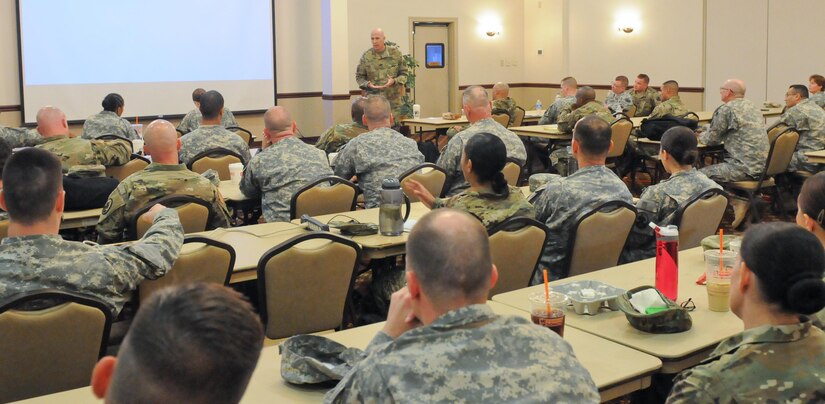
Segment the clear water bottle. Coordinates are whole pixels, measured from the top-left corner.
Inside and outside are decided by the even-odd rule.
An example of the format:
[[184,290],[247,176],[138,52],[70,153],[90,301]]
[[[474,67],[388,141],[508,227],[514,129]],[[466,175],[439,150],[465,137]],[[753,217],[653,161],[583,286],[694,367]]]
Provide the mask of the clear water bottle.
[[677,226],[671,225],[664,227],[660,227],[651,222],[650,225],[654,230],[656,237],[655,287],[665,296],[673,301],[677,301],[678,285],[678,245],[679,235]]
[[401,214],[401,205],[404,200],[404,195],[401,189],[398,179],[383,179],[380,194],[379,217],[379,230],[382,235],[389,236],[397,236],[402,234],[404,221]]
[[535,109],[538,110],[542,110],[542,103],[540,99],[537,99],[536,103],[535,104]]

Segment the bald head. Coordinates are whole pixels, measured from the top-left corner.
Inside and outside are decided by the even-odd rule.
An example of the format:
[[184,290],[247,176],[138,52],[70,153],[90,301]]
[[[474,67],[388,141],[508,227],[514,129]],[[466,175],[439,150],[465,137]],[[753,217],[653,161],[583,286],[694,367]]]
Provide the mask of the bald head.
[[407,243],[407,271],[413,272],[418,280],[422,290],[437,306],[447,307],[456,302],[485,300],[491,285],[492,262],[487,232],[479,220],[461,211],[446,208],[433,210],[418,221],[409,235]]
[[494,100],[506,98],[509,96],[509,92],[510,88],[508,84],[503,82],[497,82],[493,87],[492,91]]
[[373,50],[379,53],[385,51],[385,36],[384,31],[380,28],[376,28],[371,31],[370,36],[372,47]]
[[174,126],[170,122],[160,119],[151,122],[143,131],[144,145],[145,150],[151,155],[154,162],[162,164],[178,164],[178,151],[180,147],[180,141]]
[[737,79],[729,79],[724,83],[723,87],[730,89],[732,91],[736,98],[740,98],[744,97],[746,91],[746,87],[744,81]]
[[44,106],[38,112],[36,118],[38,132],[44,137],[50,137],[60,135],[68,135],[68,126],[65,113],[58,108],[51,106]]
[[291,130],[293,121],[289,112],[284,107],[276,106],[275,107],[269,108],[264,115],[264,125],[270,132],[277,133],[283,132]]
[[591,101],[595,101],[595,91],[592,87],[588,86],[584,86],[577,89],[576,96],[577,104],[581,106]]
[[489,99],[486,91],[482,86],[473,85],[464,90],[462,98],[462,102],[464,106],[468,106],[471,108],[478,108],[482,107],[489,106]]

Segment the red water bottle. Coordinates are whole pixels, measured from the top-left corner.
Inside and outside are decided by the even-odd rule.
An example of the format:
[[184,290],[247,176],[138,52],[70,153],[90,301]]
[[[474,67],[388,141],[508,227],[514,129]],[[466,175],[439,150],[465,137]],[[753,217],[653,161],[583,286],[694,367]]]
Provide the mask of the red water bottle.
[[663,227],[659,227],[652,223],[651,224],[656,235],[656,266],[655,287],[667,297],[675,302],[677,300],[678,286],[678,244],[679,236],[677,227],[673,225]]

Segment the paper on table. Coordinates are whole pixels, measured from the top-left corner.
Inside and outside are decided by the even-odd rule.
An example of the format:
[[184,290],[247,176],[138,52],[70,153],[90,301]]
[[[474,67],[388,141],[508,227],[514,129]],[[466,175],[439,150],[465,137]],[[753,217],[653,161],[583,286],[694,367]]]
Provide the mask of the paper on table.
[[408,219],[408,220],[404,222],[403,230],[407,232],[411,231],[413,227],[417,222],[417,220],[415,219]]
[[656,307],[665,307],[667,306],[655,289],[650,288],[633,294],[629,301],[634,308],[641,313],[646,313],[647,308]]

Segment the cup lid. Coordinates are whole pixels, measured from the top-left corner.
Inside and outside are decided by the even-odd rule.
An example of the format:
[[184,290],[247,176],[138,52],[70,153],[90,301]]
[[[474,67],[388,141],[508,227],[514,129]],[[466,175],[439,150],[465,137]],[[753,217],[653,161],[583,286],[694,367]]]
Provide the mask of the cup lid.
[[396,178],[391,178],[387,179],[382,180],[382,189],[400,189],[400,183],[398,179]]

